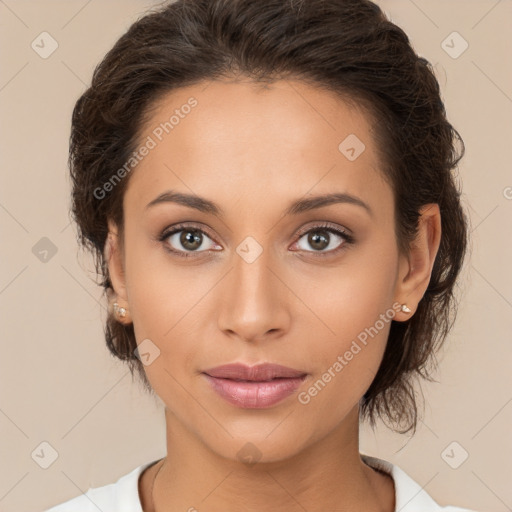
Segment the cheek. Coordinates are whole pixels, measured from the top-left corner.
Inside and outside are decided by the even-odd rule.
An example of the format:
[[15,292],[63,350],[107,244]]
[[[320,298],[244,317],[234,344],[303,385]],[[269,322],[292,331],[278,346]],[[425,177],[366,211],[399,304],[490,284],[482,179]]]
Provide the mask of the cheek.
[[160,340],[164,340],[166,335],[186,312],[186,307],[195,295],[194,287],[183,282],[182,274],[179,265],[174,264],[161,245],[149,240],[149,236],[142,231],[133,230],[126,233],[126,285],[128,299],[132,313],[132,318],[137,335],[137,340],[152,336]]
[[[320,370],[311,386],[303,397],[302,403],[315,407],[328,409],[332,405],[340,415],[346,409],[355,405],[367,390],[376,375],[386,347],[392,320],[397,312],[392,308],[394,299],[393,294],[396,276],[396,254],[392,247],[383,247],[377,252],[378,256],[365,254],[362,250],[353,260],[338,268],[321,280],[312,279],[308,288],[308,305],[320,321],[315,323],[314,330],[310,318],[303,320],[303,326],[317,342],[310,352],[313,365]],[[301,293],[307,292],[305,287]]]
[[[391,318],[395,315],[392,307],[397,276],[396,269],[396,255],[391,247],[387,251],[384,245],[374,255],[362,250],[349,255],[338,267],[329,270],[319,269],[305,279],[298,272],[294,279],[293,288],[297,295],[304,298],[304,303],[312,314],[304,315],[300,321],[303,329],[313,329],[331,346],[337,346],[341,349],[348,343],[366,329],[372,327],[386,311]],[[383,329],[379,322],[379,330]]]
[[[137,239],[133,236],[128,240],[126,255],[126,283],[128,297],[136,339],[138,344],[148,339],[158,347],[154,349],[159,355],[152,362],[144,367],[147,376],[155,392],[164,396],[168,389],[173,389],[176,395],[180,387],[173,377],[180,382],[184,381],[184,376],[192,373],[196,370],[197,348],[190,340],[202,339],[196,319],[201,313],[201,299],[213,287],[211,283],[173,263],[161,248],[154,246],[150,248],[142,243],[131,243]],[[189,276],[195,276],[192,283]]]

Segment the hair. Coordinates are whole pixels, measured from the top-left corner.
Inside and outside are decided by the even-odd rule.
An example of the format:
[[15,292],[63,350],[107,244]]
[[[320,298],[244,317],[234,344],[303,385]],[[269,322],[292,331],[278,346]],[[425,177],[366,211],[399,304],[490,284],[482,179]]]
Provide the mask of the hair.
[[[360,401],[360,414],[373,428],[378,417],[396,432],[416,431],[418,416],[414,382],[419,377],[433,381],[431,368],[437,367],[436,354],[454,323],[457,310],[454,288],[467,249],[468,225],[453,172],[466,149],[459,134],[448,121],[434,70],[426,59],[417,55],[404,31],[389,20],[379,7],[369,0],[180,0],[151,9],[130,26],[94,70],[91,85],[77,100],[72,115],[69,162],[72,184],[72,216],[78,227],[77,241],[92,253],[105,295],[113,293],[104,252],[109,218],[118,226],[122,248],[123,218],[123,194],[130,177],[126,177],[100,200],[93,191],[106,185],[116,170],[122,168],[135,150],[141,130],[157,102],[172,90],[205,81],[245,76],[257,83],[290,78],[324,88],[361,108],[371,120],[383,175],[394,191],[396,246],[405,255],[416,237],[421,206],[430,203],[439,203],[442,220],[442,234],[429,285],[413,316],[402,322],[392,321],[384,355],[375,378]],[[120,324],[109,309],[104,331],[107,346],[111,353],[128,364],[132,375],[137,372],[146,391],[153,393],[142,364],[134,352],[137,347],[133,326]]]

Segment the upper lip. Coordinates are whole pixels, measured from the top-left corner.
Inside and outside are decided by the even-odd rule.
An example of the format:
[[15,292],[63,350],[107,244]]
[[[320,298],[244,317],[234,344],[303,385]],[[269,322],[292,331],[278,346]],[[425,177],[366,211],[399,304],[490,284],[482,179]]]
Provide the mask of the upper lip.
[[232,363],[223,365],[208,369],[203,372],[213,377],[237,380],[262,381],[271,380],[275,378],[296,378],[305,376],[308,373],[277,364],[265,363],[253,366],[248,366],[241,363]]

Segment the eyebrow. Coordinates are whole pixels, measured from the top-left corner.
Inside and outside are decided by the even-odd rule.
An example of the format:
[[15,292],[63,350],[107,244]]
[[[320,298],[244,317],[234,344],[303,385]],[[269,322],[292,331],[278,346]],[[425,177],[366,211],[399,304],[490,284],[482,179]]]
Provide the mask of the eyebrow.
[[[330,193],[332,194],[319,195],[297,200],[292,203],[285,211],[283,215],[296,215],[308,211],[334,204],[344,203],[358,206],[364,208],[369,215],[373,217],[373,212],[369,205],[357,197],[346,193]],[[195,195],[168,190],[158,196],[145,206],[145,210],[162,203],[173,203],[188,207],[205,213],[212,214],[220,218],[224,217],[224,212],[220,206],[205,198]]]

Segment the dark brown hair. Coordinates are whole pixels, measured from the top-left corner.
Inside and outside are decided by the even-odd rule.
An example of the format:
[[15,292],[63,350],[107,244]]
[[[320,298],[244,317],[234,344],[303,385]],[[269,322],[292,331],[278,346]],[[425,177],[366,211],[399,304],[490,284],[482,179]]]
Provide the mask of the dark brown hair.
[[[417,231],[420,207],[428,203],[439,203],[442,219],[442,236],[429,285],[413,316],[405,322],[392,321],[388,343],[377,375],[361,401],[361,417],[369,420],[373,427],[378,416],[395,430],[403,432],[416,428],[418,414],[413,383],[415,376],[431,380],[431,367],[436,367],[435,353],[446,337],[455,319],[457,306],[454,294],[455,283],[462,266],[467,244],[467,218],[463,211],[453,172],[464,153],[464,144],[459,134],[447,120],[438,82],[429,62],[416,54],[403,30],[388,20],[379,7],[368,0],[180,0],[155,8],[136,21],[105,56],[94,72],[91,85],[76,103],[72,117],[69,162],[72,180],[72,215],[78,226],[80,243],[92,252],[104,292],[112,293],[112,287],[103,251],[108,231],[107,219],[112,219],[123,234],[123,195],[129,175],[100,200],[94,192],[104,186],[134,153],[141,128],[158,100],[171,90],[202,81],[241,76],[261,82],[290,78],[301,80],[332,91],[363,108],[374,124],[376,144],[381,157],[382,173],[394,191],[397,246],[406,255]],[[141,362],[134,354],[136,346],[133,325],[123,326],[109,313],[105,328],[106,343],[112,353],[128,363],[132,376],[136,370],[146,390],[152,392]]]

